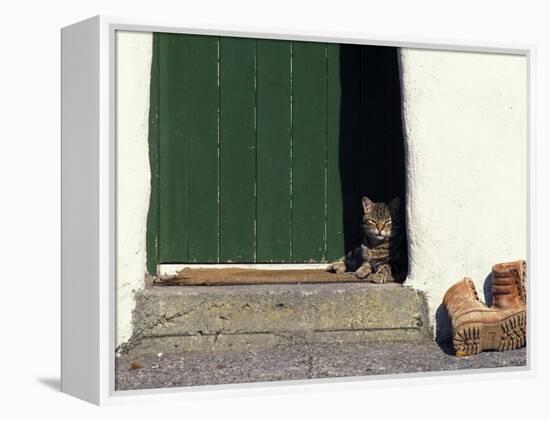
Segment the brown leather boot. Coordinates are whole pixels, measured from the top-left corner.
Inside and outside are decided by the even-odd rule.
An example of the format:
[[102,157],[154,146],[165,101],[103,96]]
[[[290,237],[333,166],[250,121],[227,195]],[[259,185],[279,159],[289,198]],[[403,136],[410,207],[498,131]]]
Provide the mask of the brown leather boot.
[[443,304],[448,313],[452,323],[453,337],[453,345],[457,356],[473,355],[488,350],[497,350],[501,351],[519,348],[525,344],[525,308],[489,308],[479,300],[474,284],[470,278],[464,278],[452,286],[446,293],[443,299]]
[[526,306],[526,288],[525,284],[526,272],[526,263],[523,259],[518,261],[495,264],[492,268],[492,288],[493,302],[492,307],[501,309]]

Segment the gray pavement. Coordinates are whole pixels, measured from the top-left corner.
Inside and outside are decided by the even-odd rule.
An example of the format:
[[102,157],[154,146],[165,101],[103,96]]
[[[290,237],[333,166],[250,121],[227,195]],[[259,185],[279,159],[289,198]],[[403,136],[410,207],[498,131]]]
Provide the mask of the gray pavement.
[[133,356],[123,354],[116,359],[116,390],[123,390],[222,384],[322,378],[437,371],[452,371],[466,369],[526,366],[526,348],[504,352],[485,352],[474,356],[457,358],[447,349],[443,349],[434,342],[423,343],[377,343],[373,344],[305,345],[252,352],[195,353]]

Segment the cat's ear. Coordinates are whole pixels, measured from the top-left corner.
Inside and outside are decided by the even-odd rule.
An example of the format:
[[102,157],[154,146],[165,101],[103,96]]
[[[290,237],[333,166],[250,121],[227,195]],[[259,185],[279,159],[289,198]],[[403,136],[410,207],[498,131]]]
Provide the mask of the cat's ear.
[[399,197],[395,197],[395,198],[391,200],[389,204],[390,210],[393,213],[397,213],[399,209],[400,205],[400,199]]
[[370,199],[365,196],[363,198],[362,196],[362,201],[363,209],[365,214],[371,212],[374,206],[374,201],[373,203]]

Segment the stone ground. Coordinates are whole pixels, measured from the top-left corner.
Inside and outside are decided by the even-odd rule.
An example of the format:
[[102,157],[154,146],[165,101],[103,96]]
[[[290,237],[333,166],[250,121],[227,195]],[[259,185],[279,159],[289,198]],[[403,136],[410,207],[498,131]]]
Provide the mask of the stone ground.
[[451,354],[449,349],[443,349],[434,342],[425,343],[389,343],[369,344],[306,346],[250,352],[227,352],[214,354],[196,353],[165,355],[151,355],[136,357],[124,354],[116,358],[116,390],[125,390],[222,384],[322,378],[439,371],[452,371],[466,369],[526,366],[526,348],[504,352],[485,352],[474,356],[458,358]]

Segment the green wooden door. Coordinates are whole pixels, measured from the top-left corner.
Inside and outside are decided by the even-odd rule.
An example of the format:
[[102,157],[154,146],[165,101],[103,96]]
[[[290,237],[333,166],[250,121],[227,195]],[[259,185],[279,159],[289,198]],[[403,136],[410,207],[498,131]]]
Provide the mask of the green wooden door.
[[150,131],[150,160],[152,176],[152,189],[148,225],[148,270],[154,274],[157,263],[217,262],[324,262],[340,257],[344,252],[342,209],[342,192],[339,166],[340,116],[340,45],[334,44],[171,34],[155,34],[151,86]]

